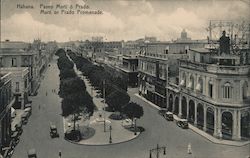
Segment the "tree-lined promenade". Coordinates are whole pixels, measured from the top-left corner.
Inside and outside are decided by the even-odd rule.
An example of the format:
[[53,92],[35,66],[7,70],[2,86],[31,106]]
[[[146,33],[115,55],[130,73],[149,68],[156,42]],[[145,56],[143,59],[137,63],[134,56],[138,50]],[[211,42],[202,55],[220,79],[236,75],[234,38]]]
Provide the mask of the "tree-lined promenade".
[[[96,89],[100,90],[102,95],[105,99],[106,102],[108,106],[108,110],[111,111],[116,111],[124,114],[128,116],[129,116],[133,116],[128,118],[140,118],[143,114],[143,110],[141,106],[137,104],[133,103],[134,104],[128,103],[130,102],[130,98],[128,94],[127,93],[127,85],[126,81],[119,77],[116,77],[108,72],[101,66],[96,65],[94,64],[90,61],[80,56],[78,56],[74,53],[69,51],[68,53],[71,59],[73,60],[76,65],[77,69],[79,69],[83,74],[85,76],[89,79],[91,83],[95,88]],[[130,106],[136,107],[131,111]],[[131,113],[132,111],[134,113],[131,115]],[[104,95],[105,92],[105,96]]]
[[87,93],[85,83],[77,76],[74,70],[74,65],[67,56],[65,51],[63,49],[59,49],[56,53],[56,54],[59,58],[57,64],[60,71],[60,84],[59,95],[62,99],[61,106],[62,110],[62,114],[65,118],[66,117],[70,115],[73,115],[74,125],[73,129],[76,130],[75,127],[75,123],[78,118],[79,115],[82,114],[87,117],[89,117],[93,115],[95,105],[93,104],[92,97]]

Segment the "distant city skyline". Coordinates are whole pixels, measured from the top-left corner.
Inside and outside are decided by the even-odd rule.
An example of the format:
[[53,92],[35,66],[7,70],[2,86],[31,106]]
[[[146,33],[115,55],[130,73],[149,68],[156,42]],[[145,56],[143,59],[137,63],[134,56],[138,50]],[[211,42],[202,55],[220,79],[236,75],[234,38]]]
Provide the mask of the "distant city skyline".
[[[134,40],[148,36],[153,36],[162,41],[166,41],[175,40],[180,37],[181,30],[185,29],[189,37],[193,39],[205,39],[208,35],[206,29],[210,20],[232,20],[249,21],[250,17],[250,6],[246,1],[236,0],[210,0],[206,1],[190,0],[164,1],[158,0],[154,1],[138,0],[111,1],[107,0],[102,1],[98,0],[49,0],[1,0],[1,41],[7,40],[14,41],[25,41],[30,42],[39,37],[43,41],[51,41],[55,40],[59,42],[82,40],[91,39],[92,36],[103,36],[105,40],[111,41],[116,40]],[[74,4],[87,5],[94,10],[100,10],[104,13],[101,15],[46,15],[40,14],[40,5],[48,5],[65,4],[69,5]],[[17,8],[17,4],[32,5],[35,9],[23,9]]]

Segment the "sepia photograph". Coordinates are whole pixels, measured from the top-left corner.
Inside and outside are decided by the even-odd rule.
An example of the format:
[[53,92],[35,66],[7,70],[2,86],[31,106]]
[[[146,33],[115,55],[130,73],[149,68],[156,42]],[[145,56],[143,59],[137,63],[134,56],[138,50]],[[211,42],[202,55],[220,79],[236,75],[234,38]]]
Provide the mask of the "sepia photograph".
[[0,140],[0,158],[250,158],[250,0],[0,0]]

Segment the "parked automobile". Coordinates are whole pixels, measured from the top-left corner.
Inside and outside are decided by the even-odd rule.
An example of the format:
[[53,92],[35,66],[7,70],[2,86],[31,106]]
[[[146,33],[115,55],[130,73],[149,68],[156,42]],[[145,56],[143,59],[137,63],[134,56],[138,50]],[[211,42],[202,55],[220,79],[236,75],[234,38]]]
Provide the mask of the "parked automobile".
[[19,135],[18,131],[16,131],[12,133],[11,137],[13,145],[16,146],[18,144],[19,140]]
[[187,129],[188,127],[188,123],[187,119],[180,119],[176,121],[176,124],[180,127],[184,129]]
[[171,112],[167,112],[165,116],[166,120],[171,121],[173,121],[174,120],[173,115],[173,113]]
[[17,131],[19,135],[21,134],[23,130],[22,127],[22,121],[20,120],[15,126],[15,128],[13,132]]
[[24,112],[21,116],[22,122],[23,124],[27,124],[28,120],[29,114],[28,112]]
[[37,158],[36,150],[33,148],[31,149],[29,149],[27,153],[28,154],[28,158]]
[[165,115],[167,111],[166,109],[161,109],[157,112],[162,116],[165,117]]
[[24,110],[24,112],[28,113],[29,117],[31,115],[32,111],[31,107],[26,107]]
[[32,105],[33,104],[29,103],[25,105],[25,108],[31,108],[32,110]]
[[50,124],[50,134],[51,138],[58,137],[59,137],[59,135],[57,131],[57,127],[53,124]]

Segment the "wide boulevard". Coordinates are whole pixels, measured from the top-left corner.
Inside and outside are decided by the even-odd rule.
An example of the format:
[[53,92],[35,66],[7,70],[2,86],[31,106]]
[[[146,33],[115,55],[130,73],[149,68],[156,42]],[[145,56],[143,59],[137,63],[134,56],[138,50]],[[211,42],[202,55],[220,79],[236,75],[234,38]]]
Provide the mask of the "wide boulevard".
[[[57,94],[52,92],[52,88],[58,91],[59,83],[59,71],[56,64],[56,59],[54,58],[44,75],[44,79],[41,81],[41,85],[38,91],[38,95],[31,98],[33,109],[31,117],[29,119],[28,124],[23,127],[24,130],[19,143],[15,149],[13,156],[13,158],[27,158],[27,150],[31,148],[35,148],[39,158],[57,158],[60,150],[62,153],[62,158],[149,158],[149,150],[156,147],[157,143],[160,146],[166,146],[166,155],[163,156],[160,152],[160,158],[184,158],[188,157],[205,158],[245,158],[249,153],[249,145],[239,147],[214,144],[203,137],[195,133],[189,129],[187,131],[176,126],[175,122],[168,122],[156,112],[157,110],[133,94],[136,93],[135,89],[129,91],[131,98],[131,100],[136,102],[143,106],[144,110],[144,115],[141,119],[137,121],[138,125],[144,127],[145,131],[141,133],[141,135],[135,139],[127,142],[113,145],[97,146],[79,145],[68,142],[63,137],[63,125],[60,104],[61,101]],[[50,122],[56,123],[60,137],[52,139],[49,133],[49,126]],[[187,147],[190,142],[192,149],[192,154],[187,154]],[[156,155],[152,153],[152,158],[156,157]]]

